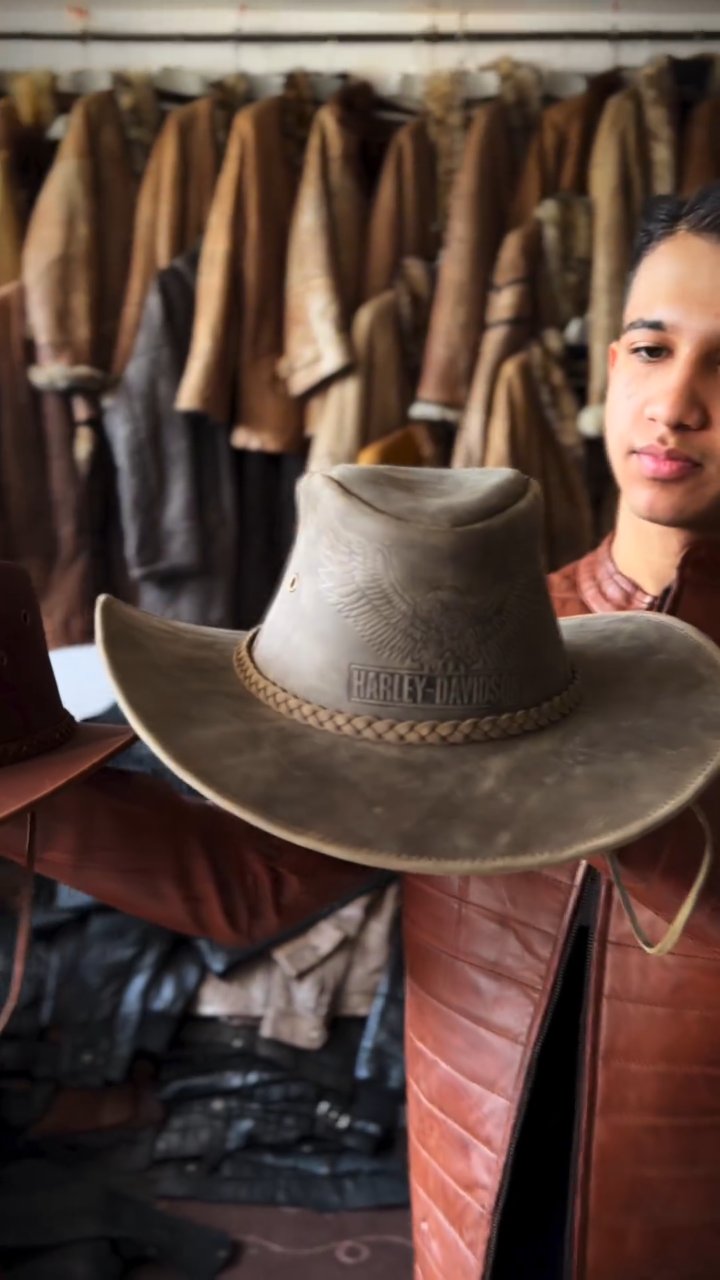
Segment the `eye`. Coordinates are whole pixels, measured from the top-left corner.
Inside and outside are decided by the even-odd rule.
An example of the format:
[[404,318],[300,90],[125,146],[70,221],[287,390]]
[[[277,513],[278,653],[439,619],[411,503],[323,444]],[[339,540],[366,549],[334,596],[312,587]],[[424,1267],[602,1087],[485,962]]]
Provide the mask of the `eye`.
[[642,363],[648,364],[653,363],[657,363],[669,354],[668,348],[657,344],[643,344],[633,346],[631,349],[632,354]]

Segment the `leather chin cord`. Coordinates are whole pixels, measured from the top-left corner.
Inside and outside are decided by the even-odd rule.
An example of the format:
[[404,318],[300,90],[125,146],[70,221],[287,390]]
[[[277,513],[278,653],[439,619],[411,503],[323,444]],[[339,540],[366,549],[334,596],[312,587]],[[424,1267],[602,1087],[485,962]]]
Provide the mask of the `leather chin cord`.
[[642,928],[622,878],[620,865],[616,856],[610,853],[607,857],[614,883],[638,944],[649,956],[659,957],[669,954],[679,941],[700,897],[714,863],[714,848],[713,837],[707,817],[699,805],[693,803],[690,807],[697,818],[705,836],[705,845],[700,866],[695,879],[682,905],[660,941],[654,944]]
[[15,945],[10,983],[5,1001],[0,1012],[0,1036],[4,1032],[15,1010],[21,993],[25,972],[32,927],[32,914],[36,852],[36,812],[32,810],[27,813],[25,860],[18,913]]

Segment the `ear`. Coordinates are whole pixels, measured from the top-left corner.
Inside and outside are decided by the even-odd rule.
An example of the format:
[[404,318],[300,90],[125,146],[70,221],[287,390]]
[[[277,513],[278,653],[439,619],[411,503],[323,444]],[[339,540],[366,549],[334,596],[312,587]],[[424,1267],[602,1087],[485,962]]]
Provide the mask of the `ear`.
[[608,347],[608,361],[607,366],[608,370],[608,374],[611,374],[617,362],[619,355],[619,344],[616,340]]

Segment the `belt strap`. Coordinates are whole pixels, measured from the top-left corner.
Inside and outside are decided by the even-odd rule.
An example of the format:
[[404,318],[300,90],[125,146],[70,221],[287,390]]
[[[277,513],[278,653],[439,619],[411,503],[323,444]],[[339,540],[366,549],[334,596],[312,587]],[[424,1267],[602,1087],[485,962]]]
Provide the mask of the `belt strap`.
[[714,861],[714,841],[708,820],[703,810],[698,805],[691,805],[691,809],[699,821],[705,836],[705,845],[701,862],[696,878],[678,912],[660,941],[653,944],[640,924],[632,902],[621,877],[621,870],[616,854],[608,853],[607,858],[614,883],[636,940],[642,949],[650,956],[663,956],[672,951],[680,939],[704,889],[709,873]]
[[36,813],[31,810],[27,816],[25,862],[24,866],[11,978],[7,996],[0,1012],[0,1035],[4,1032],[16,1008],[20,996],[24,978],[32,925],[32,913],[36,851]]

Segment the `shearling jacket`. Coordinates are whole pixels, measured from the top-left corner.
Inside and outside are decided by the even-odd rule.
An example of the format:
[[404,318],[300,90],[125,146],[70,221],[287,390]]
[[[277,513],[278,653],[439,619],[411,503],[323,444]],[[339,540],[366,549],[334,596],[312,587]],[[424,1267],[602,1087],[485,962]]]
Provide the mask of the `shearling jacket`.
[[497,379],[503,362],[522,349],[531,338],[539,338],[547,328],[562,333],[571,319],[585,314],[589,285],[591,238],[591,213],[589,201],[582,197],[566,195],[544,201],[529,221],[508,233],[500,249],[489,292],[483,332],[469,393],[453,452],[453,466],[487,466],[487,427],[492,409]]
[[[594,218],[590,310],[590,375],[589,402],[580,424],[587,435],[602,434],[608,345],[617,338],[621,322],[623,293],[634,239],[646,201],[653,195],[681,192],[686,194],[720,177],[720,149],[717,144],[717,124],[720,119],[720,103],[715,95],[710,102],[684,106],[676,81],[684,64],[662,57],[639,72],[633,85],[609,99],[602,116],[590,161],[589,190],[593,203]],[[720,90],[720,59],[697,60],[698,74],[704,75],[706,92],[711,96]]]
[[35,344],[36,360],[30,375],[37,389],[95,393],[109,385],[115,343],[129,266],[136,193],[142,163],[148,152],[158,122],[151,109],[139,123],[130,102],[121,107],[119,91],[109,90],[81,99],[72,110],[67,130],[33,212],[24,247],[22,270],[30,331]]
[[589,161],[596,130],[607,98],[622,88],[620,76],[611,70],[592,79],[583,93],[554,103],[544,109],[536,134],[531,141],[514,203],[513,221],[519,226],[527,221],[544,199],[563,193],[586,194]]
[[373,93],[369,85],[361,82],[349,84],[317,112],[310,135],[290,235],[287,266],[284,353],[280,368],[290,396],[305,396],[352,367],[354,356],[350,331],[354,314],[363,297],[368,223],[372,187],[366,163],[372,120]]
[[96,575],[89,524],[89,504],[96,473],[83,476],[78,471],[73,454],[74,429],[68,402],[58,394],[37,395],[26,377],[31,352],[26,339],[26,320],[22,285],[18,282],[0,289],[0,558],[12,560],[27,568],[39,599],[49,648],[91,640],[93,629],[92,613],[96,591],[110,582]]
[[11,283],[20,278],[22,249],[28,218],[50,162],[52,146],[39,129],[23,124],[13,98],[0,98],[0,285]]
[[406,258],[414,258],[427,263],[434,263],[439,248],[440,236],[436,155],[428,119],[424,116],[401,127],[390,141],[377,189],[373,198],[368,227],[364,293],[366,299],[374,298],[394,285],[401,262]]
[[23,238],[24,234],[20,195],[12,162],[12,157],[9,151],[0,149],[0,287],[19,279]]
[[592,514],[583,469],[582,441],[577,428],[578,404],[567,377],[563,363],[562,343],[559,351],[546,335],[545,340],[532,342],[504,362],[499,370],[486,431],[483,464],[488,467],[511,467],[538,481],[543,495],[543,540],[544,562],[550,572],[587,553],[592,544],[593,530]]
[[[720,1209],[717,1196],[720,1041],[720,872],[716,868],[681,941],[671,956],[651,959],[638,949],[609,878],[577,865],[489,878],[407,876],[403,887],[407,1002],[406,1041],[415,1280],[514,1280],[537,1273],[532,1248],[548,1224],[543,1215],[551,1177],[568,1190],[569,1231],[558,1225],[560,1255],[550,1273],[572,1280],[716,1280],[720,1264]],[[363,882],[364,869],[293,847],[203,803],[184,800],[152,780],[105,770],[43,802],[39,815],[38,869],[133,914],[182,931],[246,945],[292,926]],[[619,573],[607,544],[549,580],[558,615],[664,608],[720,642],[720,560],[716,546],[699,544],[686,553],[662,605]],[[658,937],[689,889],[702,848],[702,833],[688,812],[620,855],[642,927]],[[542,1078],[555,1107],[577,1095],[566,1138],[558,1145],[552,1106],[533,1107],[533,1084]],[[0,824],[0,856],[22,860],[23,819]],[[567,1006],[572,976],[578,1020],[559,1043],[553,1011]],[[720,792],[703,798],[716,836],[720,828]],[[517,1198],[518,1165],[525,1152],[525,1195]],[[148,867],[161,893],[148,893]],[[567,1172],[557,1166],[564,1152],[572,1158]],[[537,1125],[528,1148],[525,1120]]]
[[364,448],[404,427],[412,398],[428,321],[432,292],[431,272],[426,264],[416,259],[404,259],[398,266],[394,285],[361,305],[355,314],[350,331],[354,360],[353,368],[317,392],[312,403],[313,434],[308,457],[308,468],[317,470],[326,469],[340,463],[354,463]]
[[501,241],[511,224],[511,208],[528,138],[526,131],[517,127],[516,111],[501,98],[478,108],[468,132],[462,162],[452,189],[447,226],[421,377],[412,414],[414,418],[458,420],[465,403],[478,350],[492,271]]
[[195,247],[202,237],[211,205],[229,125],[227,108],[218,98],[210,96],[190,103],[171,112],[165,121],[151,153],[138,196],[129,273],[113,363],[113,373],[119,378],[131,356],[147,292],[155,276],[178,256]]
[[285,390],[276,368],[283,349],[287,245],[309,120],[308,105],[285,94],[245,107],[235,117],[208,220],[199,267],[196,309],[190,353],[178,394],[177,409],[206,416],[215,423],[230,427],[236,447],[279,453],[298,449],[303,433],[302,409]]

